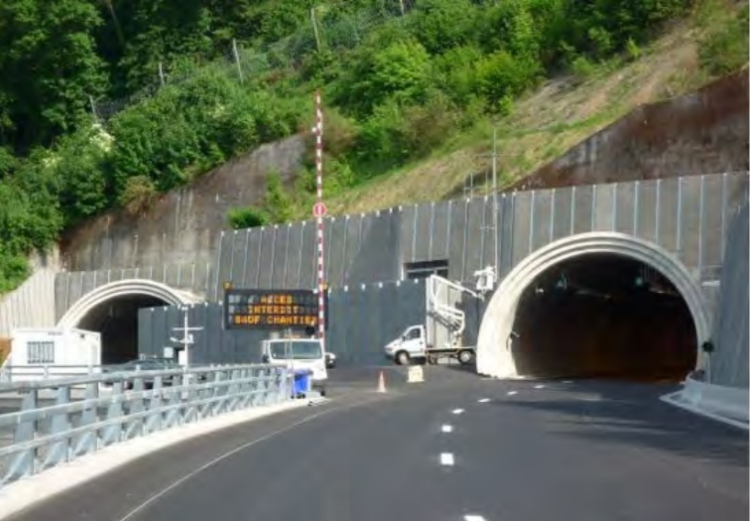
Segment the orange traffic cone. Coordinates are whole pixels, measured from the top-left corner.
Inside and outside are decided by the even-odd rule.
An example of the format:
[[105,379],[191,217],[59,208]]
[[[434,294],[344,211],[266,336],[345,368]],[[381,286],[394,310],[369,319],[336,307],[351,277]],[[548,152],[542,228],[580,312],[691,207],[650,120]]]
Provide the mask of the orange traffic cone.
[[379,376],[378,386],[377,391],[379,393],[385,393],[387,392],[385,384],[384,375],[383,371],[381,369]]

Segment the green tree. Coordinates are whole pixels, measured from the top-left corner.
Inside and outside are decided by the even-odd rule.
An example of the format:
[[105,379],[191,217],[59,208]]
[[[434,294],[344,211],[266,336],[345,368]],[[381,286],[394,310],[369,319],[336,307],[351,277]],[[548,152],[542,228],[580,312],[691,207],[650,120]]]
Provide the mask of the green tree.
[[102,21],[94,4],[88,0],[56,0],[50,3],[37,0],[3,0],[0,4],[0,106],[0,143],[12,146],[16,151],[27,152],[36,144],[49,145],[55,137],[64,132],[73,130],[89,110],[89,96],[96,96],[103,92],[106,86],[102,60],[97,54],[92,34]]
[[421,44],[413,40],[395,42],[382,49],[364,49],[361,59],[343,85],[340,99],[366,115],[387,99],[393,99],[404,104],[423,101],[429,85],[431,67],[429,55]]

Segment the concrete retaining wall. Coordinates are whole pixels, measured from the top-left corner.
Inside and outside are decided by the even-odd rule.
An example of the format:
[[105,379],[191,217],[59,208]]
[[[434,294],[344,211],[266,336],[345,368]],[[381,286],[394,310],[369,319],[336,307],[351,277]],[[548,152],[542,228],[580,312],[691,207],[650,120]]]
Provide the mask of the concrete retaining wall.
[[[383,363],[383,346],[389,341],[397,337],[407,326],[424,322],[425,285],[423,280],[402,282],[352,286],[333,290],[329,293],[328,310],[328,329],[326,337],[326,349],[335,353],[340,365],[373,365]],[[191,352],[191,363],[235,363],[260,362],[260,344],[262,340],[270,337],[270,330],[223,329],[223,307],[215,302],[188,307],[190,326],[199,325],[206,329],[195,333],[196,344]],[[161,355],[165,346],[176,345],[169,341],[170,336],[178,336],[172,328],[181,327],[184,314],[177,307],[160,307],[139,310],[138,323],[138,348],[140,354]]]
[[749,304],[750,280],[748,275],[749,265],[748,259],[749,255],[748,205],[746,203],[743,208],[734,215],[728,236],[724,267],[722,273],[720,298],[713,336],[715,343],[715,351],[711,356],[711,364],[708,376],[710,383],[720,385],[747,389],[749,385],[748,370],[748,347],[750,343],[750,313]]

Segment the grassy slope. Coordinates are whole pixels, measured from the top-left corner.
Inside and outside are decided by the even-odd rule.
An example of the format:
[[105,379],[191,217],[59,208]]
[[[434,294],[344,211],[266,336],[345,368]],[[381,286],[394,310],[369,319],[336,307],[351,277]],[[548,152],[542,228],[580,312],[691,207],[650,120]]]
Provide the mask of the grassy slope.
[[[623,65],[613,63],[601,67],[586,82],[576,85],[569,77],[549,81],[517,103],[513,113],[497,123],[498,141],[498,176],[500,187],[523,177],[638,106],[686,93],[704,84],[707,78],[699,71],[696,41],[697,29],[686,21],[672,29],[643,52],[639,59]],[[492,129],[490,122],[481,122],[471,133],[453,137],[449,143],[426,160],[373,180],[333,199],[328,203],[329,211],[335,214],[364,212],[410,202],[437,200],[463,195],[466,180],[474,173],[474,194],[485,194],[491,186],[484,179],[489,171]]]

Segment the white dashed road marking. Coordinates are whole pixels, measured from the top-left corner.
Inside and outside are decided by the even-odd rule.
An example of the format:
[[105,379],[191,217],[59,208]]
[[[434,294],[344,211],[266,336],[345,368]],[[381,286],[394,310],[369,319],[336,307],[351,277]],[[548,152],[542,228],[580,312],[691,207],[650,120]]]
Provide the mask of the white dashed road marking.
[[454,464],[454,455],[451,453],[441,453],[440,456],[440,461],[442,465],[447,466],[453,466]]
[[510,391],[506,394],[508,394],[508,396],[512,396],[518,393],[516,392],[518,391]]
[[458,415],[463,413],[464,411],[464,409],[455,409],[451,412],[455,415]]
[[490,399],[488,398],[482,398],[478,400],[478,403],[486,403],[490,401]]
[[485,517],[478,515],[465,515],[464,518],[465,521],[485,521]]
[[441,426],[441,432],[445,433],[449,433],[453,431],[453,429],[452,425],[446,424],[445,424]]
[[534,386],[535,389],[542,389],[546,386],[543,384],[539,384]]

